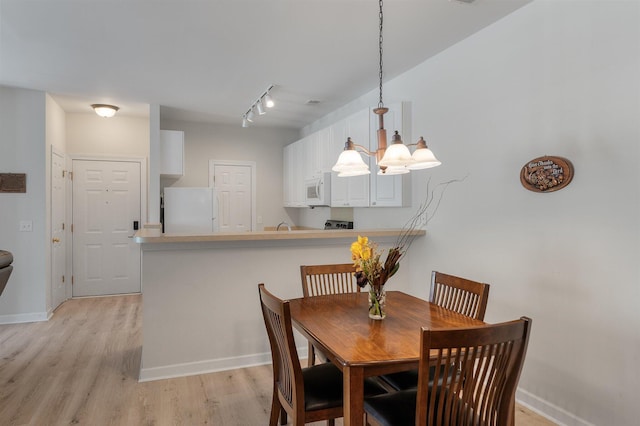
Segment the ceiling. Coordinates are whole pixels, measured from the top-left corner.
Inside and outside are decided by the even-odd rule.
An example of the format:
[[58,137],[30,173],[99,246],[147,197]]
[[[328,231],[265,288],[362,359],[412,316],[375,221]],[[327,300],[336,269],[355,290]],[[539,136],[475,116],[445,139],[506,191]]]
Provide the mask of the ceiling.
[[[90,112],[90,103],[110,103],[120,106],[120,115],[148,116],[148,104],[161,105],[161,118],[236,124],[240,127],[242,116],[270,85],[276,85],[271,93],[277,105],[265,114],[256,118],[251,126],[271,126],[301,128],[358,97],[378,87],[378,2],[371,0],[66,0],[0,0],[0,85],[47,91],[68,112]],[[384,5],[384,80],[390,80],[533,0],[385,0]]]

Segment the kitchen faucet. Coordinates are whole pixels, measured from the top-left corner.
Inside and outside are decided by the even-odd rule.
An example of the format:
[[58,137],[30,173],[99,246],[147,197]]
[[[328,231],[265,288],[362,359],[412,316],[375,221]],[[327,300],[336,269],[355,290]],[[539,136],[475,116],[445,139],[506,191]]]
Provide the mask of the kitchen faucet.
[[276,230],[277,231],[279,231],[279,228],[283,225],[287,227],[288,231],[291,231],[291,227],[290,226],[286,221],[283,221],[277,225]]

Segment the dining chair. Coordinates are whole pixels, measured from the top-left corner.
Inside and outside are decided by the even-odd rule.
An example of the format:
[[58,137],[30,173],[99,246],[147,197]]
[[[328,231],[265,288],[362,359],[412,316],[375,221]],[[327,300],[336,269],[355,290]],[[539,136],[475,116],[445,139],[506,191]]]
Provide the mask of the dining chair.
[[[483,321],[485,316],[490,286],[491,285],[455,276],[433,271],[432,274],[429,301],[444,308]],[[389,374],[381,376],[382,382],[392,390],[401,390],[415,388],[418,382],[418,371],[415,369],[407,371]],[[431,378],[435,373],[435,366],[431,371]]]
[[[287,423],[287,415],[291,416],[292,424],[297,426],[312,422],[326,420],[328,425],[335,425],[334,419],[343,417],[343,380],[342,373],[333,363],[326,363],[306,368],[301,367],[294,340],[289,302],[281,300],[266,290],[264,284],[260,283],[258,287],[263,316],[271,348],[273,372],[273,392],[269,426],[277,426],[279,416],[282,425]],[[373,396],[387,391],[373,379],[365,379],[364,387],[365,395]]]
[[[355,275],[355,266],[351,263],[345,264],[302,265],[300,267],[303,296],[307,297],[330,294],[349,293],[360,292],[361,288],[357,285]],[[308,366],[315,365],[317,351],[313,345],[309,342],[308,353]]]
[[433,271],[432,276],[429,301],[445,308],[479,320],[484,320],[487,304],[490,286],[489,284],[479,282],[435,271]]
[[[367,417],[367,426],[403,426],[407,425],[448,426],[506,426],[514,424],[515,393],[526,353],[532,320],[526,317],[522,317],[518,320],[497,324],[470,328],[433,330],[422,328],[420,335],[419,381],[417,389],[411,389],[365,398],[364,406]],[[436,370],[436,376],[430,381],[430,366],[434,359],[444,368]]]

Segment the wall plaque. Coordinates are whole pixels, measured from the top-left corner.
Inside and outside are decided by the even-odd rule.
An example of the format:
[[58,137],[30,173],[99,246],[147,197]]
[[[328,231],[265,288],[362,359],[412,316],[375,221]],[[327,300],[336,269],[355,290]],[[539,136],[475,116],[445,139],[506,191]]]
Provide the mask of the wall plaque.
[[22,173],[0,173],[0,193],[26,193],[26,174]]
[[574,173],[573,166],[570,161],[564,158],[555,156],[542,156],[534,159],[528,162],[521,168],[520,178],[522,185],[527,189],[536,192],[552,192],[563,188],[571,182]]

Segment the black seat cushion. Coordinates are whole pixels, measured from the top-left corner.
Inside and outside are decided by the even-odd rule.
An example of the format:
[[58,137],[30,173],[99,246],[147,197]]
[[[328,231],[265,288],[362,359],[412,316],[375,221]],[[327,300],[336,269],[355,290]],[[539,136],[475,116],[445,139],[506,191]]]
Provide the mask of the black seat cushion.
[[[404,371],[380,376],[380,379],[387,383],[396,390],[405,390],[417,388],[418,380],[418,369]],[[436,371],[435,366],[431,366],[429,372],[429,382],[433,381]],[[444,366],[442,366],[440,376],[442,377]],[[454,373],[455,369],[450,369],[450,373]],[[438,380],[441,384],[442,379]]]
[[[393,389],[398,390],[406,390],[413,389],[417,388],[418,380],[418,369],[413,370],[405,371],[384,375],[379,377],[384,381],[389,384]],[[430,371],[430,381],[433,376],[432,371]],[[431,370],[435,369],[431,366]]]
[[403,390],[382,395],[365,398],[364,406],[368,416],[373,416],[382,426],[414,426],[415,424],[417,389]]
[[[335,407],[342,406],[343,402],[343,377],[342,373],[336,366],[331,363],[325,363],[302,369],[304,383],[305,401],[305,411],[311,411]],[[365,379],[364,386],[364,393],[365,397],[386,393],[386,390],[374,380],[370,379]]]
[[[378,423],[384,426],[414,426],[416,423],[416,407],[417,389],[411,389],[365,398],[364,405],[367,415],[376,419]],[[466,421],[457,421],[455,425],[473,426],[473,412],[466,404],[459,407],[459,415],[464,417],[466,412]],[[435,405],[437,408],[442,388],[438,387],[435,400]]]

